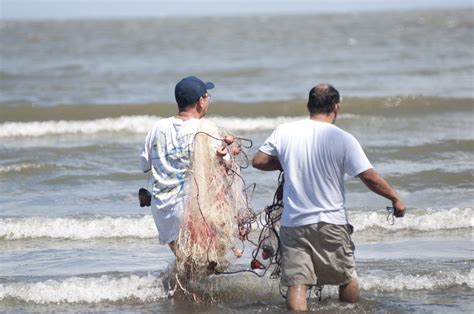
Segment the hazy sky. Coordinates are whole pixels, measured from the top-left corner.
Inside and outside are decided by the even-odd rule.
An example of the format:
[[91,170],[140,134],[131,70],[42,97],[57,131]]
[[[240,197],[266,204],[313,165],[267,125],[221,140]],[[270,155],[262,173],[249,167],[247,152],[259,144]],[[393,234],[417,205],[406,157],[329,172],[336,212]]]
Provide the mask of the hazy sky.
[[191,16],[255,14],[302,13],[315,13],[386,10],[406,10],[430,8],[435,9],[462,8],[473,9],[474,0],[311,0],[209,0],[205,1],[197,0],[0,0],[0,15],[2,20],[19,19],[61,19],[84,18],[102,18],[173,16]]

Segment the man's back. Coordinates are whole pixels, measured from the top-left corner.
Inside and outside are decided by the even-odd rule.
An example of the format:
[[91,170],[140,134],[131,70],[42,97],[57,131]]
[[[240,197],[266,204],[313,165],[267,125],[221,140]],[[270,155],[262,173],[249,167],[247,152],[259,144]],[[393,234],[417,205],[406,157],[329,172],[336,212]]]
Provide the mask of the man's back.
[[160,120],[152,129],[147,136],[145,149],[142,155],[143,164],[152,166],[152,172],[155,180],[154,187],[154,193],[157,197],[159,202],[167,203],[182,190],[187,170],[191,161],[193,138],[196,132],[200,119],[192,119],[185,121],[172,117],[166,119]]
[[359,177],[372,191],[391,200],[395,217],[403,217],[406,210],[405,205],[397,193],[372,167],[360,145],[352,135],[334,126],[341,108],[339,92],[330,84],[318,84],[309,91],[307,106],[310,119],[277,127],[255,155],[251,163],[255,168],[266,171],[283,170],[285,178],[283,204],[280,233],[282,270],[281,284],[288,287],[286,297],[288,310],[308,310],[306,295],[308,286],[319,285],[339,285],[339,300],[345,302],[356,302],[359,297],[359,286],[355,270],[354,245],[351,239],[352,227],[348,222],[344,206],[344,173]]
[[[289,226],[305,225],[322,221],[345,224],[346,220],[344,212],[344,174],[355,175],[372,167],[356,139],[351,135],[332,124],[308,119],[285,124],[278,127],[261,150],[279,158],[285,174],[284,197],[285,210],[282,217],[282,225]],[[332,217],[327,218],[327,212],[333,212]],[[314,214],[324,212],[322,216]]]

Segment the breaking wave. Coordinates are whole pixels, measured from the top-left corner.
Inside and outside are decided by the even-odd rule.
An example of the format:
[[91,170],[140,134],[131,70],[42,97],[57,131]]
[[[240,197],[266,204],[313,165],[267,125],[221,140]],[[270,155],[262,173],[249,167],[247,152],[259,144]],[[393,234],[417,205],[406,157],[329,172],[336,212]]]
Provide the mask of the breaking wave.
[[9,298],[40,304],[57,303],[86,303],[115,302],[133,299],[142,302],[149,302],[164,298],[166,295],[161,282],[157,277],[151,275],[145,276],[132,275],[117,277],[107,275],[103,275],[99,277],[90,277],[86,278],[78,277],[73,277],[62,280],[57,280],[51,279],[39,282],[19,282],[0,284],[0,301]]
[[157,236],[156,229],[151,215],[137,217],[117,217],[65,218],[32,217],[24,218],[12,218],[0,219],[0,239],[13,240],[35,238],[60,238],[74,240],[78,240],[98,238],[122,238],[126,237],[147,238],[153,238]]
[[[93,134],[105,132],[124,132],[131,133],[146,134],[161,117],[151,116],[122,116],[124,117],[79,121],[68,121],[64,120],[58,121],[9,122],[0,124],[0,138],[13,137],[39,137],[53,135],[78,134]],[[251,118],[225,118],[213,118],[217,124],[229,130],[240,131],[269,130],[274,128],[278,125],[285,122],[293,121],[300,118],[290,117],[267,118],[263,117]]]
[[474,288],[474,270],[471,268],[468,272],[459,270],[447,271],[437,271],[429,274],[421,275],[410,275],[400,274],[393,277],[386,277],[382,278],[378,276],[370,275],[369,276],[360,278],[360,288],[364,290],[374,290],[383,292],[408,291],[445,289],[465,285],[470,288]]
[[378,212],[354,213],[349,213],[349,217],[350,221],[358,231],[368,231],[376,229],[383,229],[395,231],[422,231],[449,230],[467,228],[472,228],[474,225],[474,214],[472,208],[453,208],[445,210],[425,209],[408,209],[404,218],[395,218],[395,222],[392,226],[387,221],[387,213]]
[[[157,237],[157,233],[151,214],[142,216],[120,217],[61,217],[57,218],[43,217],[7,218],[0,219],[0,239],[7,240],[13,240],[39,238],[58,238],[74,240],[101,238],[124,238],[131,237],[144,239]],[[421,232],[472,228],[474,224],[474,214],[472,208],[453,208],[444,210],[424,209],[409,209],[405,217],[396,219],[394,226],[387,223],[387,214],[382,212],[365,212],[361,210],[349,212],[349,219],[357,231],[371,232],[371,230],[406,231]]]
[[[61,304],[78,303],[87,303],[91,304],[124,302],[131,303],[147,303],[154,302],[167,297],[168,293],[163,284],[162,275],[158,275],[108,274],[95,277],[71,277],[64,279],[52,279],[36,282],[15,281],[0,284],[0,302],[13,299],[38,304],[46,304],[57,303]],[[394,277],[390,277],[370,275],[366,277],[359,277],[360,289],[386,293],[391,293],[400,291],[436,290],[464,286],[474,288],[474,273],[471,268],[469,271],[455,270],[449,272],[437,271],[423,275],[405,275],[401,274]],[[269,285],[265,279],[256,284],[252,284],[245,290],[239,290],[239,294],[250,294],[254,295],[258,289],[262,289],[261,285]],[[238,278],[229,276],[226,281],[226,285],[239,285]],[[249,296],[242,295],[243,298],[249,298]],[[331,286],[326,287],[331,290]]]

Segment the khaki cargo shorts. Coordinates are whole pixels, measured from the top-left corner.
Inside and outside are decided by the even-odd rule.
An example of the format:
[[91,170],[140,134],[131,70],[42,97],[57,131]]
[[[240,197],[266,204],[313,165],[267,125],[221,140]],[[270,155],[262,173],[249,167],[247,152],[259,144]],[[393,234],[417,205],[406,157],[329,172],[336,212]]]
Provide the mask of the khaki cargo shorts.
[[282,256],[282,271],[281,284],[285,286],[298,285],[343,285],[349,283],[352,279],[357,278],[355,267],[354,253],[355,247],[350,237],[352,226],[348,225],[338,225],[321,222],[320,223],[297,227],[281,227],[280,233]]

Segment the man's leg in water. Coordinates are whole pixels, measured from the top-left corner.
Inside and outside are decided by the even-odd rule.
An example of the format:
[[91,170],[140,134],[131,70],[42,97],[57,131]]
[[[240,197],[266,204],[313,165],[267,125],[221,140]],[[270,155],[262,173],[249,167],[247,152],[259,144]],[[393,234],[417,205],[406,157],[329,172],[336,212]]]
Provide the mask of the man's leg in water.
[[287,292],[286,296],[287,308],[288,310],[299,311],[304,311],[308,310],[306,295],[307,293],[307,286],[305,285],[292,285],[294,286],[289,286]]
[[359,297],[359,287],[358,280],[359,279],[355,278],[347,284],[339,286],[339,299],[341,302],[354,303],[358,301]]

